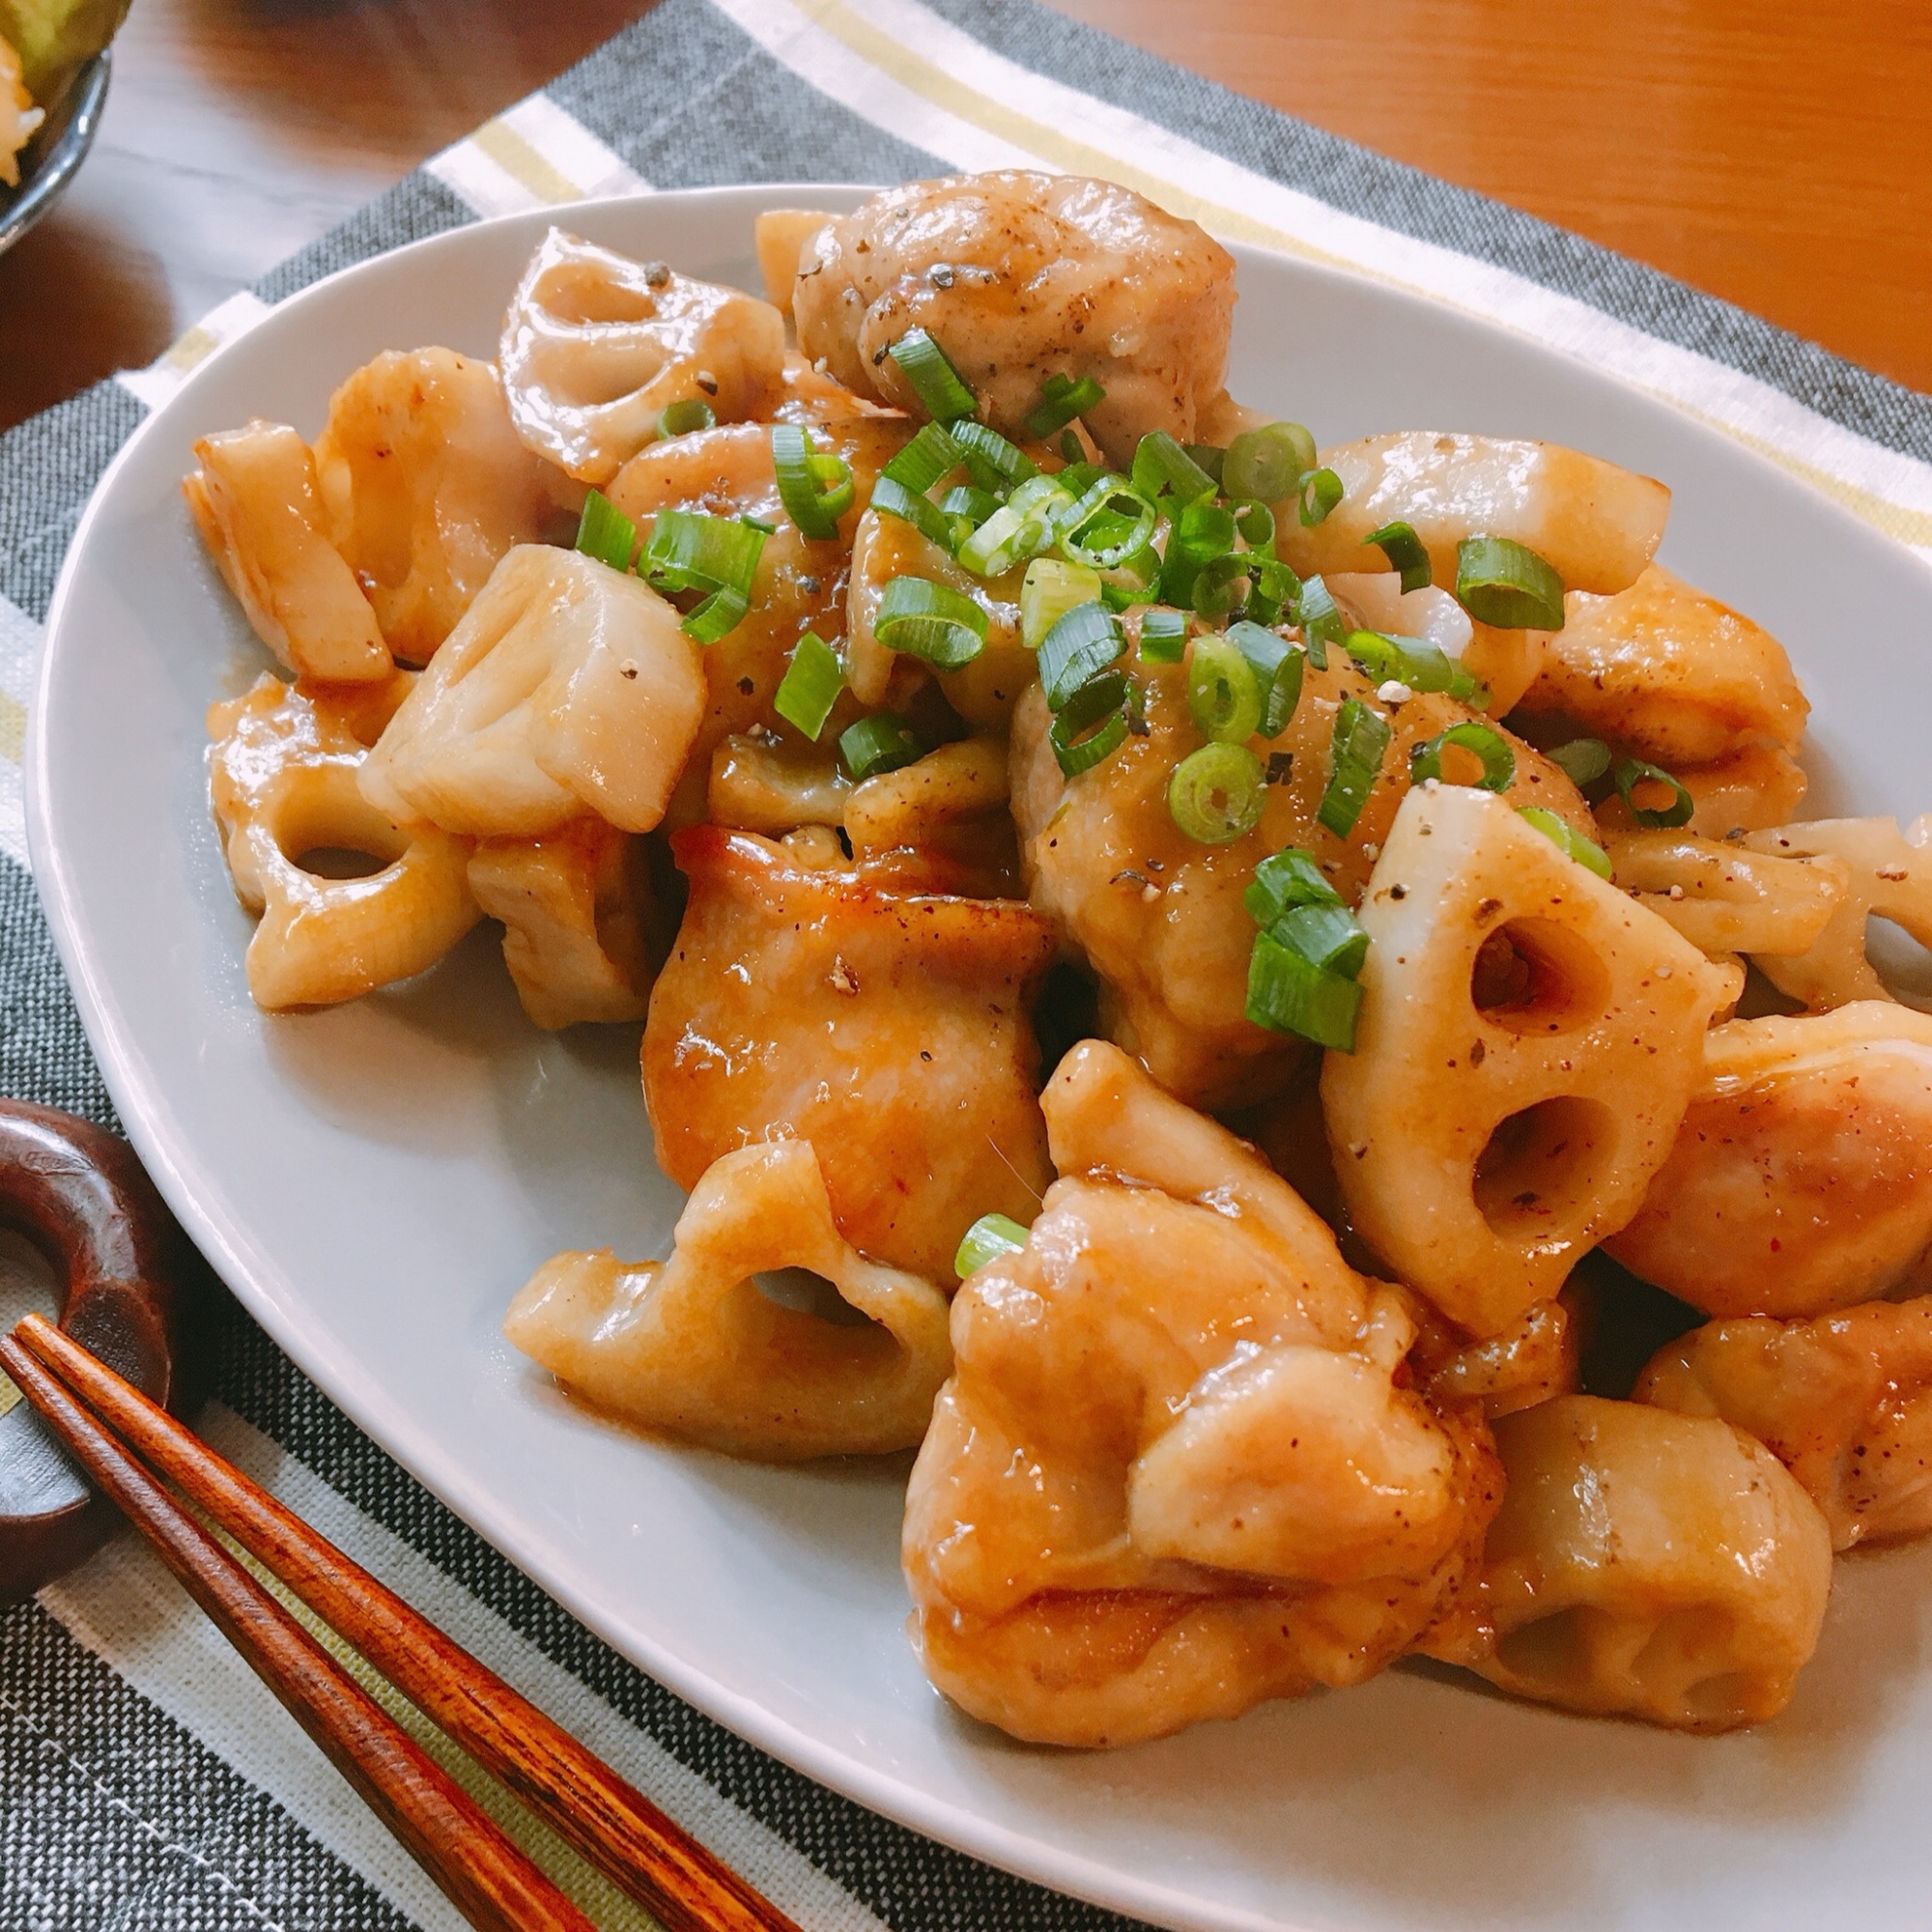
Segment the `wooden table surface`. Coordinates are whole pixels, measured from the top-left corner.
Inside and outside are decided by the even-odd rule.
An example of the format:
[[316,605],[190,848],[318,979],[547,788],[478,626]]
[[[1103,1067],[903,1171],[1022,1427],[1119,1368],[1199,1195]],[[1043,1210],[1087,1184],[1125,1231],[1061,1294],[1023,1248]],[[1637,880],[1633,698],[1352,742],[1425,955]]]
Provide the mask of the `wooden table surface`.
[[[1910,385],[1932,388],[1932,6],[1914,0],[1218,0],[1209,8],[1161,0],[1055,0],[1060,7],[1314,123],[1583,233],[1746,306]],[[649,6],[645,0],[139,0],[116,46],[114,79],[97,148],[59,211],[0,262],[0,428],[125,367],[148,362],[200,315],[480,122],[551,77]]]

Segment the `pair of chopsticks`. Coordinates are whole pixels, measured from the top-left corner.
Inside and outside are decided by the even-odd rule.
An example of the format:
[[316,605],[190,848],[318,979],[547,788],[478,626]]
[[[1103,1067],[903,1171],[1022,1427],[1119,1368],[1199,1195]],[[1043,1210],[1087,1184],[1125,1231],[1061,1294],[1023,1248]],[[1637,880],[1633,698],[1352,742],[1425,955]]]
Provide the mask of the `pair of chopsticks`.
[[142,1532],[245,1660],[479,1932],[594,1932],[593,1923],[251,1575],[174,1498],[165,1480],[258,1560],[548,1825],[672,1932],[799,1932],[793,1921],[735,1875],[630,1785],[500,1679],[80,1346],[41,1317],[29,1315],[0,1345],[0,1365],[96,1483]]

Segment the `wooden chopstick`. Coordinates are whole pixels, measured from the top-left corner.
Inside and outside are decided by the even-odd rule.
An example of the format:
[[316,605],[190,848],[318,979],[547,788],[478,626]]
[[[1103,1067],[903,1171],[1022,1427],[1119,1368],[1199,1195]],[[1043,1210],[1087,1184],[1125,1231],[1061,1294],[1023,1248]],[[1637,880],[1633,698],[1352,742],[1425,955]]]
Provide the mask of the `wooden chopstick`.
[[92,1477],[142,1532],[245,1660],[457,1907],[480,1932],[596,1932],[592,1922],[516,1847],[473,1802],[237,1561],[201,1528],[34,1356],[14,1339],[0,1337],[0,1365]]
[[619,1776],[460,1646],[71,1338],[39,1316],[28,1316],[14,1330],[15,1339],[81,1394],[149,1463],[257,1557],[391,1682],[630,1896],[646,1906],[670,1932],[799,1932],[794,1922],[713,1856]]

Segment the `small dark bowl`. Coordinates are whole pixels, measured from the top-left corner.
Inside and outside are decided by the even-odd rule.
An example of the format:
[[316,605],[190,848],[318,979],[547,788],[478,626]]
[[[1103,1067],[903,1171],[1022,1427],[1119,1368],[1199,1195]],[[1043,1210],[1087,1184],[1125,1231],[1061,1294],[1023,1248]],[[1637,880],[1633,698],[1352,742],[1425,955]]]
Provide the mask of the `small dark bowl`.
[[0,187],[0,254],[4,252],[51,209],[80,166],[96,135],[110,75],[110,55],[105,50],[81,68],[60,103],[20,155],[21,185],[16,188]]

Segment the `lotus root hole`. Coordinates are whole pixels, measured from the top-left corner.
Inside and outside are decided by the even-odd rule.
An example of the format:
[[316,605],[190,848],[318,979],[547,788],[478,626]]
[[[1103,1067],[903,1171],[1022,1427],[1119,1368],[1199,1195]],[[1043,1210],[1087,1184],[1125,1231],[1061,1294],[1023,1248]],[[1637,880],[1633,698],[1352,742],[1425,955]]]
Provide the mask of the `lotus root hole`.
[[1474,1201],[1494,1233],[1502,1239],[1537,1242],[1574,1237],[1577,1225],[1586,1219],[1597,1192],[1600,1174],[1614,1147],[1615,1122],[1611,1109],[1600,1101],[1561,1094],[1507,1117],[1495,1129],[1477,1163],[1474,1179]]
[[1473,966],[1470,992],[1472,1004],[1485,1019],[1520,1036],[1557,1036],[1589,1025],[1600,1017],[1610,997],[1608,972],[1580,935],[1548,920],[1529,918],[1509,921],[1483,940]]

